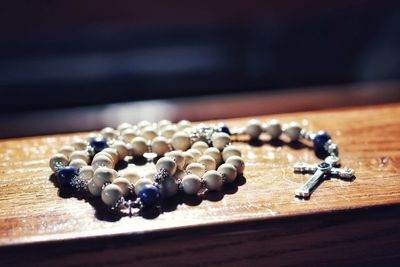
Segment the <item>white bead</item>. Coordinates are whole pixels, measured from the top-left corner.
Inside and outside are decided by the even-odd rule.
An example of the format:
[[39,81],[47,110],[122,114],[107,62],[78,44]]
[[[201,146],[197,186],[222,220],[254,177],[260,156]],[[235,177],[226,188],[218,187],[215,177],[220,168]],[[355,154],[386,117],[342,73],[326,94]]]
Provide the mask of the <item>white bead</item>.
[[75,150],[85,150],[87,146],[88,142],[82,139],[75,139],[73,142],[72,146],[73,146]]
[[174,175],[173,177],[177,180],[181,180],[186,174],[187,173],[183,170],[177,169],[177,170]]
[[137,125],[137,126],[139,129],[143,129],[152,125],[151,124],[149,121],[143,120],[144,121],[140,121]]
[[122,191],[119,186],[112,184],[108,184],[104,189],[101,194],[102,201],[107,205],[110,206],[115,206],[122,196]]
[[176,151],[172,151],[165,154],[165,156],[172,158],[175,162],[177,166],[177,169],[183,170],[185,166],[185,159],[183,155],[183,152],[179,150],[174,150]]
[[282,127],[279,121],[277,120],[271,120],[267,125],[265,131],[270,135],[271,139],[276,139],[280,137],[282,133]]
[[241,157],[237,156],[232,156],[227,159],[226,163],[232,164],[236,169],[238,173],[238,174],[242,174],[244,171],[245,165],[244,161]]
[[157,136],[157,132],[155,131],[153,127],[150,126],[145,128],[142,131],[141,136],[147,140],[152,140]]
[[[113,156],[109,153],[108,153],[103,150],[103,151],[100,152],[94,155],[93,160],[101,156],[104,156],[110,159],[114,166],[115,166],[115,165],[118,161],[118,157],[116,161],[115,160]],[[115,154],[118,156],[118,155],[116,152]]]
[[132,128],[132,124],[131,124],[127,122],[124,122],[122,123],[117,126],[117,130],[121,132],[125,130],[125,129]]
[[292,122],[288,125],[287,125],[284,131],[285,135],[289,137],[290,141],[295,141],[299,140],[300,136],[301,136],[301,132],[302,128],[295,122]]
[[117,150],[117,152],[119,156],[119,160],[124,160],[124,159],[129,153],[129,149],[125,143],[121,141],[115,141],[112,145],[111,147]]
[[89,163],[90,158],[87,152],[83,151],[75,151],[71,153],[70,158],[71,161],[77,159],[81,159],[85,161],[87,163]]
[[64,146],[60,149],[58,153],[64,154],[68,159],[72,153],[73,151],[74,153],[74,148],[71,146],[68,145]]
[[200,177],[202,177],[206,171],[206,169],[204,165],[196,162],[193,162],[186,167],[186,172],[194,174]]
[[211,138],[212,142],[212,145],[218,149],[221,150],[228,144],[229,144],[231,140],[230,141],[230,137],[228,134],[221,132],[217,132],[219,133],[214,133]]
[[153,181],[155,176],[157,173],[157,171],[155,170],[151,170],[147,171],[144,175],[144,178],[146,178],[152,181]]
[[90,133],[86,136],[85,140],[88,142],[89,142],[94,139],[98,137],[98,134],[96,133],[92,133],[94,132]]
[[205,150],[209,148],[208,144],[202,141],[198,141],[194,143],[191,147],[192,149],[196,149],[200,151],[202,153],[204,153]]
[[195,149],[190,149],[185,152],[187,152],[191,154],[193,157],[195,162],[196,161],[202,156],[202,154],[199,150]]
[[177,131],[176,125],[169,125],[165,127],[161,130],[161,135],[169,139],[173,138],[172,137]]
[[245,133],[249,135],[251,139],[258,139],[261,134],[263,130],[260,122],[256,120],[250,120],[247,124],[247,125],[245,129]]
[[205,166],[206,170],[215,170],[216,168],[216,162],[213,157],[212,157],[208,155],[203,155],[198,159],[198,163],[203,164]]
[[241,157],[241,152],[236,146],[230,145],[229,144],[222,152],[222,157],[225,162],[226,162],[229,157],[233,156],[237,156]]
[[97,185],[92,178],[88,183],[88,189],[90,193],[94,196],[100,196],[102,191],[102,187],[97,186]]
[[180,130],[184,130],[184,129],[192,127],[191,122],[187,120],[182,120],[178,122],[177,125],[178,129]]
[[122,139],[125,143],[130,143],[134,137],[135,138],[137,136],[137,132],[134,130],[130,128],[126,129],[121,133]]
[[112,148],[108,147],[110,148],[106,148],[104,149],[99,153],[106,153],[110,155],[113,161],[113,164],[116,165],[119,159],[119,157],[118,153],[116,149]]
[[176,133],[175,133],[172,138],[171,143],[174,149],[176,150],[180,150],[184,151],[187,150],[190,146],[191,142],[190,141],[189,135],[186,133],[181,131]]
[[223,163],[225,164],[220,165],[218,169],[216,170],[220,173],[225,177],[227,183],[233,183],[237,176],[237,170],[234,165],[227,163]]
[[217,148],[213,147],[211,147],[207,148],[204,152],[203,155],[207,155],[213,157],[217,165],[219,165],[221,163],[222,159],[221,153]]
[[157,161],[156,166],[157,171],[159,171],[161,169],[165,169],[171,176],[175,174],[177,167],[177,166],[175,162],[172,158],[166,157],[162,157]]
[[49,163],[49,165],[53,172],[55,173],[60,169],[58,168],[64,167],[68,165],[68,159],[64,154],[58,153],[56,154],[50,158]]
[[198,193],[201,188],[201,180],[197,175],[193,174],[187,174],[182,180],[183,191],[187,194],[191,195],[196,194]]
[[164,196],[171,197],[175,195],[178,191],[178,185],[177,181],[173,178],[172,177],[168,177],[162,182],[161,187],[162,195]]
[[183,154],[182,155],[184,158],[184,165],[183,169],[184,169],[191,163],[195,161],[193,160],[195,160],[193,156],[190,152],[186,151],[185,151],[181,153]]
[[105,167],[100,167],[94,171],[93,179],[96,184],[96,185],[100,187],[104,185],[104,183],[113,181],[116,175],[114,172],[115,172],[115,170]]
[[78,170],[83,167],[86,166],[87,166],[87,164],[84,160],[80,159],[75,159],[71,161],[69,165],[69,166],[73,167]]
[[87,181],[92,179],[93,177],[94,171],[92,167],[93,166],[82,166],[84,167],[80,168],[79,173],[79,178],[83,180],[87,180]]
[[121,191],[122,191],[122,195],[125,197],[129,195],[130,190],[131,186],[131,184],[129,180],[125,178],[119,177],[114,180],[113,183],[114,184],[120,187]]
[[132,155],[135,156],[143,156],[144,153],[148,152],[147,140],[142,137],[136,137],[131,141],[132,149]]
[[167,139],[165,137],[161,136],[156,136],[152,141],[152,152],[156,153],[159,156],[161,156],[168,152],[170,150]]
[[114,166],[111,156],[107,156],[103,154],[103,155],[96,156],[93,160],[91,164],[94,170],[98,169],[100,167],[106,167],[111,169],[115,167]]
[[117,133],[116,130],[110,127],[107,127],[103,128],[100,132],[100,133],[103,137],[104,138],[109,140],[113,139],[117,137]]
[[221,174],[217,171],[213,170],[208,170],[203,176],[204,181],[205,179],[207,189],[212,191],[217,190],[215,191],[220,190],[223,184],[223,178]]
[[162,120],[158,122],[157,125],[158,130],[161,130],[168,126],[172,124],[172,122],[168,120]]
[[128,180],[132,183],[132,182],[136,182],[139,178],[140,180],[140,174],[133,168],[129,168],[129,167],[123,170],[119,171],[119,176],[120,176]]
[[150,179],[144,178],[139,179],[137,182],[136,182],[134,186],[134,190],[136,194],[137,196],[138,194],[143,187],[148,184],[152,184],[152,181]]

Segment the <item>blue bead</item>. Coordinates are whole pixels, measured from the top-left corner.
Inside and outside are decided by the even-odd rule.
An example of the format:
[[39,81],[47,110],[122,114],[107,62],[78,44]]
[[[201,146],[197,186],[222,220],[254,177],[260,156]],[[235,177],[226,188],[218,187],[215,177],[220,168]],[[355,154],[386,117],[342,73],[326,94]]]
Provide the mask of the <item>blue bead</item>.
[[324,146],[331,138],[329,134],[323,131],[319,131],[315,136],[313,140],[314,148],[315,151],[320,151],[324,150]]
[[72,179],[76,176],[78,176],[78,171],[74,167],[69,166],[62,168],[58,173],[58,180],[61,186],[69,186]]
[[99,137],[91,140],[89,145],[93,148],[94,152],[97,153],[108,147],[107,141],[103,138]]
[[153,185],[147,184],[139,191],[138,195],[142,204],[145,206],[154,206],[159,202],[160,196],[160,192],[159,188]]

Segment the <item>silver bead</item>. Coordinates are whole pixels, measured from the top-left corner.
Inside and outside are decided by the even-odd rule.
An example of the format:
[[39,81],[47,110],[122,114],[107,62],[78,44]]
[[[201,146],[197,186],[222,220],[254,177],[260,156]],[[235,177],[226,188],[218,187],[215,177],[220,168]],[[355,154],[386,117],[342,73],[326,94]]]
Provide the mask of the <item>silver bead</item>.
[[276,139],[280,137],[282,133],[282,128],[281,123],[277,120],[272,120],[266,125],[265,129],[267,133],[271,136],[271,139]]
[[297,141],[300,139],[301,135],[302,128],[295,122],[291,122],[285,129],[284,131],[285,135],[289,137],[290,141]]

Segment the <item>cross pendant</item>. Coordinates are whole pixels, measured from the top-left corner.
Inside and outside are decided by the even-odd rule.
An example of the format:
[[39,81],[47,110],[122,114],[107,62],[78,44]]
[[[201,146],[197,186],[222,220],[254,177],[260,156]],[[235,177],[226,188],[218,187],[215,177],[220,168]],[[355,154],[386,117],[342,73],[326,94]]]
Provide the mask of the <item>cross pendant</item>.
[[296,190],[295,189],[295,194],[297,197],[308,198],[311,194],[316,185],[331,175],[346,179],[351,179],[354,175],[354,170],[347,168],[341,168],[335,167],[335,165],[325,161],[318,164],[298,163],[294,165],[294,172],[299,173],[313,173],[309,180],[302,186]]

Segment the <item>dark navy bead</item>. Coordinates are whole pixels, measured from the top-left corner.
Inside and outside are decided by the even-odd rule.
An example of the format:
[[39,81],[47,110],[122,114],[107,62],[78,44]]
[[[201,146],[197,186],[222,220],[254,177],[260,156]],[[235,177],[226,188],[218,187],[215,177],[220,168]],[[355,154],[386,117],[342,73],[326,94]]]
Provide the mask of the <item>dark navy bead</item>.
[[313,140],[314,150],[316,151],[320,151],[324,150],[324,146],[331,138],[329,134],[323,131],[319,131],[315,136]]
[[60,185],[63,186],[69,186],[71,181],[74,177],[79,175],[77,169],[73,168],[75,167],[68,166],[63,168],[58,172],[58,180]]
[[222,132],[226,133],[230,135],[231,133],[229,127],[224,124],[219,124],[218,127],[219,127],[219,131]]
[[140,199],[141,203],[145,206],[149,206],[151,207],[157,205],[158,201],[159,203],[160,196],[160,192],[159,188],[153,185],[147,184],[139,191],[138,196]]
[[97,153],[108,147],[107,141],[103,138],[99,137],[91,140],[89,145],[93,148],[94,152]]

